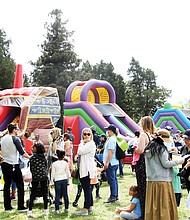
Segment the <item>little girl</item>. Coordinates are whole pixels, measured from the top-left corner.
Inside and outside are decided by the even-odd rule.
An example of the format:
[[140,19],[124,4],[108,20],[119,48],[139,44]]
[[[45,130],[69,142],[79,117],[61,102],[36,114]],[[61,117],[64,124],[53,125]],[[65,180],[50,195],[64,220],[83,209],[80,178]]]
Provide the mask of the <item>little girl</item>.
[[44,214],[47,215],[49,214],[48,203],[48,176],[47,161],[44,154],[45,153],[45,149],[44,145],[40,142],[36,142],[33,146],[32,148],[33,154],[30,158],[29,162],[30,164],[30,168],[32,175],[32,185],[29,203],[29,208],[27,213],[28,217],[32,216],[32,211],[33,203],[36,197],[39,188],[43,196],[44,206]]
[[70,175],[69,167],[68,164],[64,159],[65,152],[60,150],[58,150],[56,151],[58,159],[58,160],[53,163],[52,166],[51,181],[54,181],[55,191],[55,213],[59,214],[59,203],[61,195],[63,195],[64,199],[65,208],[65,212],[68,212],[69,205],[68,190],[68,186]]
[[138,187],[136,185],[132,185],[129,190],[129,196],[133,196],[132,197],[130,205],[124,208],[116,208],[116,213],[119,214],[121,220],[122,219],[136,219],[141,217],[141,214],[140,201],[138,197],[139,196],[138,193]]

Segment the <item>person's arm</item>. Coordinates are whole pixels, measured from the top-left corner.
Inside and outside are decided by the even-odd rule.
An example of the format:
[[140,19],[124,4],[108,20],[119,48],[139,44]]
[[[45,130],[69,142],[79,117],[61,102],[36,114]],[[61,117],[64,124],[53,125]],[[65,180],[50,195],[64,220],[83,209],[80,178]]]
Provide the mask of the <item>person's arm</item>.
[[131,202],[131,204],[130,205],[126,207],[125,211],[128,212],[132,212],[135,208],[136,207],[136,203]]
[[78,151],[77,154],[80,155],[84,155],[90,153],[93,149],[94,151],[95,153],[96,147],[96,146],[94,142],[92,141],[88,141],[90,142],[83,143],[83,140],[79,145]]
[[135,150],[137,154],[142,154],[143,153],[145,148],[147,144],[147,138],[148,138],[146,134],[145,133],[141,133],[138,140],[137,144],[137,148]]
[[117,212],[119,215],[122,211],[131,213],[135,208],[136,207],[136,203],[130,202],[132,203],[128,206],[124,208],[119,208],[118,207]]
[[17,151],[18,149],[19,154],[23,156],[24,157],[29,159],[30,157],[24,150],[21,143],[20,139],[18,137],[12,136],[13,142],[15,144]]
[[114,152],[114,150],[113,149],[109,149],[108,156],[104,165],[104,169],[107,169],[109,165],[109,163],[111,159]]
[[164,168],[170,168],[179,164],[183,164],[185,159],[183,156],[180,160],[173,161],[169,160],[168,155],[168,153],[165,149],[164,152],[160,154],[159,158],[161,163]]

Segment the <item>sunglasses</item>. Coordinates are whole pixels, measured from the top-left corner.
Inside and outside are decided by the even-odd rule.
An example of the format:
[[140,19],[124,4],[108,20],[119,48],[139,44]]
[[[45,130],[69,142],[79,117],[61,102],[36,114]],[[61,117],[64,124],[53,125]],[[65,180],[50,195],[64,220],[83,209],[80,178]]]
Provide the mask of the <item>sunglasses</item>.
[[83,133],[84,136],[90,136],[92,134],[88,133]]

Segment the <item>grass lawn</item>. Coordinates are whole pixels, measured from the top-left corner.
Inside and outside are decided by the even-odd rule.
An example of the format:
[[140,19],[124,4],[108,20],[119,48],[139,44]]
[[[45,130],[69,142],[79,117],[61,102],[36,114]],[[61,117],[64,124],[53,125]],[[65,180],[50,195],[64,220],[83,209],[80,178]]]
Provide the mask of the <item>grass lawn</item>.
[[[50,207],[50,216],[44,216],[43,211],[42,198],[38,198],[33,208],[33,214],[35,219],[66,219],[64,220],[70,219],[74,219],[78,220],[82,219],[89,220],[109,220],[114,219],[115,213],[115,208],[119,206],[124,206],[128,205],[130,201],[130,197],[128,195],[128,190],[131,185],[136,183],[135,177],[131,175],[131,170],[129,165],[124,165],[124,174],[125,174],[124,178],[118,177],[119,183],[119,201],[115,203],[109,204],[105,204],[104,202],[109,196],[109,188],[106,182],[103,183],[100,189],[100,193],[103,198],[101,199],[94,199],[94,212],[88,216],[82,216],[80,217],[75,215],[76,211],[83,206],[83,193],[79,201],[79,207],[75,209],[72,205],[76,192],[76,185],[70,186],[69,194],[70,202],[70,208],[69,213],[65,214],[63,211],[59,214],[53,214],[53,208]],[[13,219],[15,220],[28,219],[26,213],[20,213],[15,210],[8,213],[4,212],[3,203],[3,193],[4,192],[0,191],[0,219]],[[179,216],[179,220],[183,220],[187,219],[190,215],[190,210],[186,208],[187,193],[186,189],[183,189],[183,195],[180,206],[178,209]],[[29,193],[26,188],[25,197],[26,201],[29,197]],[[16,201],[12,201],[12,205],[16,207]],[[95,188],[93,192],[95,194]],[[61,208],[64,210],[64,207]],[[160,198],[163,199],[165,198]]]

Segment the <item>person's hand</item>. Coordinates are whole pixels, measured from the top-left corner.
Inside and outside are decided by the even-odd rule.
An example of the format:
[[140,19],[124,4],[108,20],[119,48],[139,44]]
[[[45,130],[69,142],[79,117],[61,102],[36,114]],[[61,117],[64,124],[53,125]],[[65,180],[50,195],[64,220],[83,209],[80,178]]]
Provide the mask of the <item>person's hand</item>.
[[104,170],[108,169],[108,165],[109,164],[105,163],[103,169],[104,167]]
[[[186,159],[189,158],[189,159],[187,160],[187,163],[189,163],[190,164],[190,155],[186,155],[181,158],[183,159],[182,164],[185,162]],[[190,165],[189,166],[190,166]]]
[[50,184],[50,188],[53,189],[54,187],[53,183],[51,186]]
[[188,158],[187,163],[185,166],[186,170],[189,166],[190,168],[190,158],[189,160]]
[[90,142],[90,139],[85,139],[84,138],[83,143],[87,143]]

